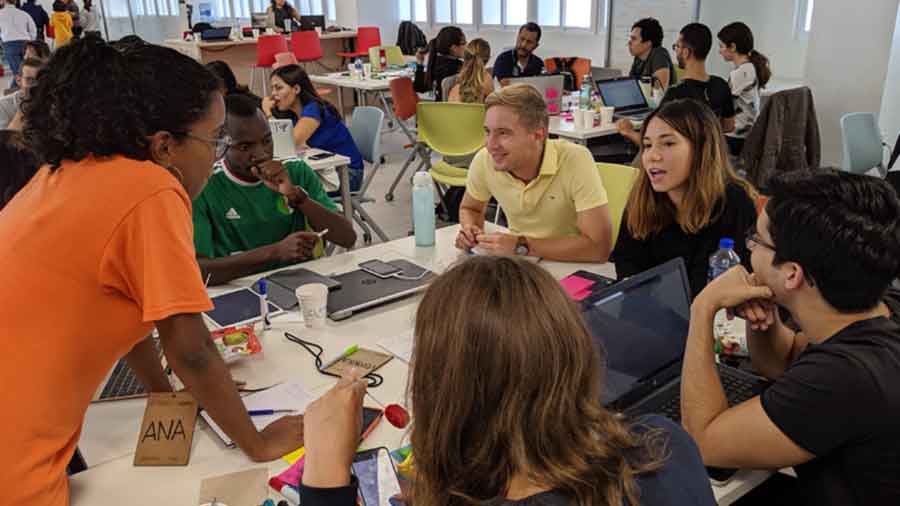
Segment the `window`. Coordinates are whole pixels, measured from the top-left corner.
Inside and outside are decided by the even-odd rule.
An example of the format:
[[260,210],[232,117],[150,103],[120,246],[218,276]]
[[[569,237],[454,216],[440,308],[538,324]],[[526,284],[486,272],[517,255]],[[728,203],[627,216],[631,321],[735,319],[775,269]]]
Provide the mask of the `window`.
[[796,0],[795,20],[794,33],[796,39],[807,39],[812,25],[812,17],[814,5],[814,0]]
[[434,15],[433,22],[439,24],[446,24],[469,25],[473,24],[473,0],[434,0]]
[[401,21],[412,21],[422,23],[429,22],[427,5],[429,0],[398,0],[399,10],[399,16]]
[[[592,27],[593,12],[591,11],[595,0],[537,0],[537,22],[543,26],[554,27],[562,27],[588,29]],[[602,4],[606,2],[604,0],[600,0]]]
[[525,23],[528,19],[528,8],[529,0],[482,0],[482,24],[487,25],[496,25],[513,26],[517,27]]

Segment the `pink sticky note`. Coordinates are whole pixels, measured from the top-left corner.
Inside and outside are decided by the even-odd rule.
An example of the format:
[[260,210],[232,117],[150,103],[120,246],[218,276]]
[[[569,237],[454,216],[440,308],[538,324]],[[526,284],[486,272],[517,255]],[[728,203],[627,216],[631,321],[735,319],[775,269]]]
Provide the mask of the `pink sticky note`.
[[548,103],[547,105],[548,113],[553,114],[555,114],[559,112],[559,104],[555,103]]
[[559,97],[559,92],[560,91],[555,88],[547,88],[545,94],[547,99],[554,99],[558,97]]
[[282,481],[282,482],[296,486],[299,483],[303,473],[305,461],[305,456],[303,456],[287,469],[276,477]]
[[590,294],[590,287],[595,284],[595,281],[587,279],[574,275],[570,275],[560,280],[560,283],[569,295],[575,300],[580,300],[586,297]]

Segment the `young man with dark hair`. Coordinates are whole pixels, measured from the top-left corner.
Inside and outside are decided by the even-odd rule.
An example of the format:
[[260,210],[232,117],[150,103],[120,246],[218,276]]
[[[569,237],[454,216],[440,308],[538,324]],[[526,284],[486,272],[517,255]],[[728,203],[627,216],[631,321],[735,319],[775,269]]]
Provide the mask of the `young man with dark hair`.
[[533,22],[528,22],[520,27],[517,37],[515,49],[511,49],[498,55],[494,63],[493,72],[493,77],[503,85],[509,84],[509,78],[537,76],[543,72],[544,64],[540,58],[536,57],[533,53],[539,45],[542,31],[539,25]]
[[[887,183],[876,178],[831,170],[812,173],[787,173],[769,182],[771,196],[748,239],[754,275],[737,266],[711,282],[693,302],[681,384],[681,420],[698,444],[706,464],[719,467],[776,469],[793,466],[799,478],[795,490],[780,495],[785,504],[846,505],[900,505],[900,388],[900,325],[885,302],[888,289],[900,270],[900,200]],[[747,318],[750,354],[756,370],[775,381],[762,395],[730,408],[715,368],[713,348],[713,317],[719,309],[728,309]],[[801,332],[794,332],[781,322],[776,307],[788,309]]]
[[36,83],[38,72],[44,67],[45,62],[35,58],[26,58],[21,64],[19,73],[15,77],[15,82],[18,88],[18,91],[0,98],[0,129],[21,130],[24,125],[23,121],[24,117],[21,107],[22,102],[28,95],[28,90]]
[[636,22],[632,27],[628,43],[628,49],[634,60],[629,75],[633,77],[652,77],[661,89],[665,90],[677,81],[675,70],[668,52],[662,47],[663,35],[663,28],[655,18],[645,18]]
[[356,242],[356,235],[352,225],[340,214],[320,183],[319,178],[305,162],[299,160],[284,162],[273,160],[273,138],[268,122],[255,100],[247,95],[237,94],[226,97],[226,129],[231,142],[219,169],[215,172],[193,204],[194,241],[199,264],[204,276],[210,276],[210,285],[225,283],[236,278],[321,256],[323,250],[317,232],[328,230],[323,238],[344,247],[350,247]]

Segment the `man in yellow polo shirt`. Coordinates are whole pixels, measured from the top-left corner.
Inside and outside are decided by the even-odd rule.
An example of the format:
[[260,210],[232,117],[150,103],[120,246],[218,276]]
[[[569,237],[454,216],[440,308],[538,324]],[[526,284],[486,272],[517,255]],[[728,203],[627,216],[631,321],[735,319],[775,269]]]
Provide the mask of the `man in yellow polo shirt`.
[[[585,147],[561,140],[548,140],[548,119],[545,102],[539,92],[530,85],[513,85],[494,92],[487,98],[485,119],[486,145],[475,157],[470,167],[465,195],[460,206],[460,230],[455,245],[461,249],[474,249],[480,253],[495,255],[528,255],[552,260],[602,263],[608,260],[611,247],[611,222],[607,204],[607,195],[591,154]],[[511,233],[485,233],[483,229],[487,204],[492,196],[497,200],[507,217]]]

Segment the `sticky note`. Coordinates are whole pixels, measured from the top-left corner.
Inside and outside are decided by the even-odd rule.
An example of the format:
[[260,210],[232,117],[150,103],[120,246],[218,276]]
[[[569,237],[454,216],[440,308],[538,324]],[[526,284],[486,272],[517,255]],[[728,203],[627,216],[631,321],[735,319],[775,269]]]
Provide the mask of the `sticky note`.
[[570,275],[560,280],[560,283],[566,291],[574,300],[579,301],[587,297],[591,293],[589,288],[595,284],[595,281],[574,275]]

